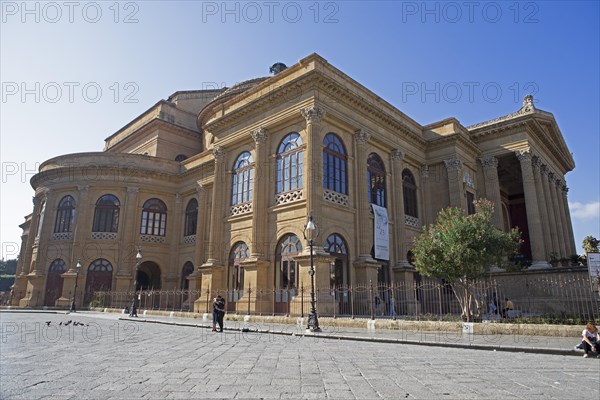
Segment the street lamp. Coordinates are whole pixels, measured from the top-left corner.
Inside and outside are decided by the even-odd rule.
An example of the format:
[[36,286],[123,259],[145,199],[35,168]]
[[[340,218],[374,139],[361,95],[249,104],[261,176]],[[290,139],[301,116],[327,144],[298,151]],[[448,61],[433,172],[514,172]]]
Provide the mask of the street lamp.
[[304,238],[309,241],[310,253],[310,269],[309,274],[311,278],[311,305],[310,312],[308,316],[308,329],[313,332],[320,332],[321,330],[319,326],[316,308],[315,305],[315,297],[314,276],[315,272],[314,268],[313,251],[313,240],[319,236],[319,232],[316,225],[313,221],[312,211],[308,219],[308,223],[304,227]]
[[139,268],[141,261],[142,257],[141,250],[140,248],[137,249],[136,260],[135,276],[134,283],[134,291],[131,309],[129,316],[132,317],[138,317],[137,312],[137,303],[138,297],[137,299],[138,275]]
[[76,277],[73,292],[72,299],[70,307],[70,312],[76,312],[76,303],[75,305],[76,299],[76,294],[78,278],[81,268],[81,263],[79,259],[78,260],[76,266]]

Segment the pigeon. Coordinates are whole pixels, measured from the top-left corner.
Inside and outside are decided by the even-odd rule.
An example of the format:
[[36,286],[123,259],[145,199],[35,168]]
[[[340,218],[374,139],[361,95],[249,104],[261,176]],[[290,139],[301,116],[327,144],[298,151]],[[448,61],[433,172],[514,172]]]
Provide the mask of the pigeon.
[[61,322],[60,321],[59,326],[62,326],[63,324],[63,322]]
[[47,326],[50,326],[51,322],[52,321],[46,321],[45,324],[46,322]]

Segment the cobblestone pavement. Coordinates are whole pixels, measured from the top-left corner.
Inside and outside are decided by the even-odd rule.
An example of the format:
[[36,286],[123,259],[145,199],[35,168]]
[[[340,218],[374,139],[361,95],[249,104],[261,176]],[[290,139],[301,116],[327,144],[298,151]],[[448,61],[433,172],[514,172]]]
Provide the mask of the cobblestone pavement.
[[[0,349],[0,399],[128,399],[133,398],[238,399],[404,399],[465,399],[600,398],[600,360],[558,355],[492,351],[328,339],[309,337],[235,332],[213,333],[206,329],[187,326],[143,323],[118,320],[119,315],[2,313],[0,317],[1,334]],[[70,325],[58,325],[71,320]]]

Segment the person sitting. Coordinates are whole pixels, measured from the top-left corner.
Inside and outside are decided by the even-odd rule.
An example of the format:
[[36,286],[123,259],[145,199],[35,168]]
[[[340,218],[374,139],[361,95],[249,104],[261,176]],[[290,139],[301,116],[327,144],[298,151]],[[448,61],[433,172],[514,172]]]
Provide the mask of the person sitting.
[[584,350],[583,358],[587,358],[594,353],[598,353],[598,349],[597,347],[600,340],[600,334],[596,325],[592,322],[588,322],[585,328],[582,332],[582,343],[576,347]]

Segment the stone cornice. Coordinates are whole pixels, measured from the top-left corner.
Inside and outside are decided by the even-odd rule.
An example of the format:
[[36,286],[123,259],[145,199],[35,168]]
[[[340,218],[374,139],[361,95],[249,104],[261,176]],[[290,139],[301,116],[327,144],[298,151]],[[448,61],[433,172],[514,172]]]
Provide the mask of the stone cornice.
[[440,137],[430,141],[427,146],[427,151],[430,152],[437,149],[446,148],[452,145],[454,145],[460,148],[463,148],[471,152],[471,156],[475,157],[482,152],[480,149],[471,139],[460,133],[456,133],[449,135]]
[[[262,83],[232,101],[241,101],[254,95],[256,98],[243,105],[205,124],[203,128],[212,132],[218,131],[226,127],[234,125],[244,119],[249,119],[251,115],[258,115],[271,108],[273,104],[281,104],[281,99],[289,100],[289,95],[298,96],[298,93],[305,93],[314,90],[318,90],[332,98],[338,103],[346,106],[357,113],[392,132],[401,132],[408,136],[407,139],[424,148],[426,143],[422,136],[422,128],[399,111],[354,81],[352,83],[358,86],[357,91],[352,91],[327,75],[323,69],[314,69],[278,87],[274,87],[262,96],[256,97],[257,88],[267,89],[267,84],[272,84],[269,80]],[[368,96],[376,99],[378,104],[375,104]],[[228,108],[226,102],[223,108]],[[359,92],[365,91],[364,96]],[[327,105],[326,101],[323,105]]]
[[[507,135],[509,135],[518,130],[526,130],[528,135],[545,146],[551,154],[549,154],[562,168],[566,172],[574,169],[575,165],[572,156],[568,150],[561,133],[552,114],[536,110],[533,112],[516,113],[512,118],[500,119],[496,122],[485,125],[469,127],[471,138],[477,143],[483,140],[492,140]],[[546,132],[542,125],[549,125]]]
[[120,149],[127,146],[128,143],[138,141],[141,136],[143,136],[153,130],[162,128],[170,132],[178,134],[178,135],[187,136],[200,141],[203,139],[202,133],[195,131],[189,129],[169,122],[158,118],[150,120],[145,124],[130,134],[119,141],[113,144],[104,151],[111,153],[120,152]]

